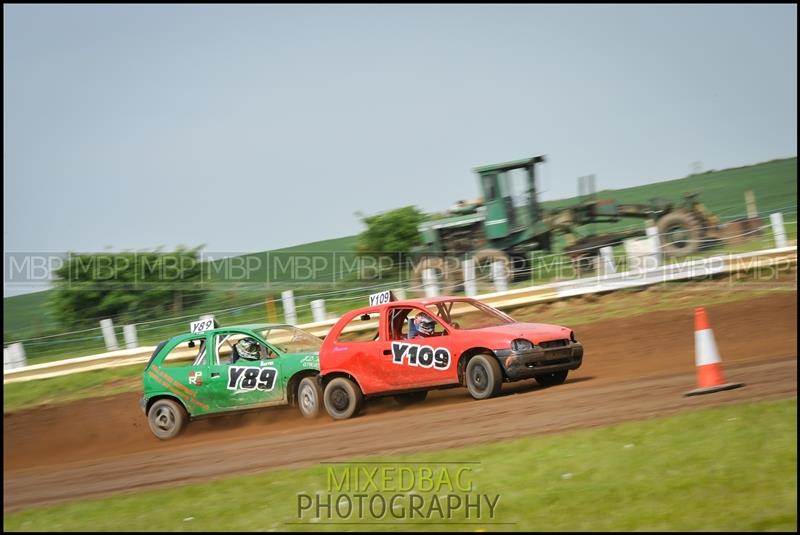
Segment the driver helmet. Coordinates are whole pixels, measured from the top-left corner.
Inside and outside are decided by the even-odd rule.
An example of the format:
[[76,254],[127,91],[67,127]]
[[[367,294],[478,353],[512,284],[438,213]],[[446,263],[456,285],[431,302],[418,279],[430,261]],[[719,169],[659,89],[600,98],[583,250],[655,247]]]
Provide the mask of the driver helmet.
[[427,314],[421,313],[415,317],[415,321],[418,332],[424,336],[430,336],[434,334],[435,322]]
[[249,360],[260,360],[259,349],[259,344],[252,337],[247,337],[237,342],[236,347],[237,351],[242,358]]

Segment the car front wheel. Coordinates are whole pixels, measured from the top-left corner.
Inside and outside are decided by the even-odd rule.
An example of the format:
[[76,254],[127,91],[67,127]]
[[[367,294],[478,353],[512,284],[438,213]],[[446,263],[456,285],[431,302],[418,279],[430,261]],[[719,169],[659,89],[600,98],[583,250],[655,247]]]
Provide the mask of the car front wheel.
[[357,415],[360,410],[363,400],[363,396],[359,387],[350,379],[343,377],[336,377],[329,382],[325,387],[323,396],[325,408],[332,418],[337,420],[346,419]]
[[299,409],[302,415],[307,418],[316,418],[319,414],[323,391],[319,385],[316,377],[305,377],[299,382],[297,393],[297,401]]
[[475,399],[486,399],[497,395],[501,390],[503,378],[502,371],[498,362],[493,356],[484,354],[479,354],[470,359],[466,368],[466,382],[469,393]]
[[148,420],[151,431],[158,438],[162,440],[167,440],[173,438],[179,434],[185,425],[188,419],[188,415],[182,405],[171,399],[161,399],[154,402],[148,413]]

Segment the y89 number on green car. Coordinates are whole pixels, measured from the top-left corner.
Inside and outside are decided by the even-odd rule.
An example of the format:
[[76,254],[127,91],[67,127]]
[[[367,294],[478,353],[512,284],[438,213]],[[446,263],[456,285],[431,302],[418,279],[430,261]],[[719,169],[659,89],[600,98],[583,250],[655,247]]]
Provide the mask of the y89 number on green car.
[[176,437],[190,420],[201,417],[288,404],[297,405],[303,417],[314,418],[319,414],[322,394],[318,380],[320,338],[290,325],[278,324],[254,324],[219,328],[213,321],[193,322],[190,333],[178,335],[159,344],[143,372],[143,395],[139,405],[147,417],[151,432],[160,439],[165,440]]

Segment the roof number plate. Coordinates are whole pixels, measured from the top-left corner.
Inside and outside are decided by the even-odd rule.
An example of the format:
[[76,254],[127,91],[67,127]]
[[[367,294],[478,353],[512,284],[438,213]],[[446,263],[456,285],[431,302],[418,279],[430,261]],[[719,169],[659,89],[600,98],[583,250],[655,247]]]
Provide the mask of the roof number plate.
[[200,333],[205,331],[214,327],[214,319],[202,319],[197,321],[191,322],[190,327],[190,333]]
[[369,306],[375,306],[385,304],[395,299],[390,289],[379,293],[373,294],[369,296]]

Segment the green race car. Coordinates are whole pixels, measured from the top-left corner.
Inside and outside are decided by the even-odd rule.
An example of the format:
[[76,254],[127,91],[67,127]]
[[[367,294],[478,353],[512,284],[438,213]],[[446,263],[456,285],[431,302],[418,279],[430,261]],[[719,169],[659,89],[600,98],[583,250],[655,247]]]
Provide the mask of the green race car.
[[320,338],[289,325],[279,324],[255,324],[220,327],[211,319],[191,323],[191,332],[175,336],[159,344],[145,367],[143,375],[143,396],[139,402],[154,435],[163,440],[177,436],[189,420],[203,416],[287,404],[296,404],[305,417],[313,418],[319,414],[321,392],[318,380]]

